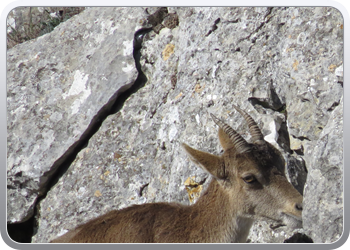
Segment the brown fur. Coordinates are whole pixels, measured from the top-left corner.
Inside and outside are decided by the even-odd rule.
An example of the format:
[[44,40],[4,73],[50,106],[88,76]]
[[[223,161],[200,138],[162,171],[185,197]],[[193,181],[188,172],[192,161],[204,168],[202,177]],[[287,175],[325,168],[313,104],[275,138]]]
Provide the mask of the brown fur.
[[[249,144],[250,151],[239,153],[224,131],[220,127],[219,132],[219,139],[225,151],[222,156],[217,156],[194,149],[185,144],[183,146],[191,159],[214,177],[208,188],[194,205],[188,206],[172,203],[160,203],[136,205],[117,211],[113,211],[92,220],[74,229],[52,241],[52,243],[65,242],[95,243],[108,242],[127,242],[131,243],[152,242],[245,242],[254,219],[259,217],[266,218],[295,227],[301,227],[301,209],[302,197],[287,180],[284,174],[284,160],[280,153],[269,143]],[[249,183],[253,178],[254,182]]]

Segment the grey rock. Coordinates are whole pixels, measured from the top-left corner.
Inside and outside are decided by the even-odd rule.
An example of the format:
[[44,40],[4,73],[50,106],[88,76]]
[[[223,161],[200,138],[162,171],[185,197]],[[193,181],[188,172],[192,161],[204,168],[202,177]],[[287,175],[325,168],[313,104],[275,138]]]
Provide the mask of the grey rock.
[[333,111],[327,124],[321,133],[316,145],[310,145],[310,142],[306,148],[311,157],[311,162],[307,162],[308,170],[308,178],[304,198],[307,202],[305,205],[305,212],[303,212],[303,218],[304,228],[313,240],[318,243],[324,242],[329,243],[337,241],[343,232],[343,194],[344,190],[343,185],[343,102],[341,100],[339,105]]
[[8,51],[7,56],[7,80],[8,90],[7,94],[8,136],[8,216],[7,220],[12,223],[24,221],[32,215],[34,202],[44,191],[50,177],[59,165],[75,150],[77,143],[87,131],[95,116],[104,109],[108,109],[109,102],[117,97],[118,91],[124,90],[133,84],[138,74],[133,57],[133,40],[135,31],[140,27],[137,21],[131,22],[134,18],[139,20],[143,13],[143,9],[104,8],[98,9],[92,8],[58,26],[53,32],[26,43],[18,45]]
[[[246,124],[231,105],[236,103],[256,120],[267,140],[280,149],[288,163],[286,170],[289,179],[304,196],[303,229],[291,230],[284,227],[278,227],[269,221],[256,221],[248,238],[248,242],[274,242],[295,241],[309,237],[316,242],[332,242],[340,237],[342,225],[343,188],[341,184],[342,172],[342,102],[343,88],[340,82],[343,52],[342,15],[334,8],[242,8],[173,7],[167,9],[153,25],[148,17],[160,10],[156,8],[140,10],[139,18],[124,19],[131,25],[148,27],[152,26],[154,30],[144,35],[140,59],[141,69],[147,78],[146,85],[128,98],[119,112],[110,115],[77,156],[67,170],[39,204],[36,219],[38,223],[32,242],[47,242],[86,221],[113,209],[118,209],[137,203],[167,201],[191,204],[210,181],[205,173],[189,161],[180,145],[183,141],[196,148],[219,155],[222,150],[217,137],[217,128],[208,113],[212,113],[224,120],[249,140]],[[110,62],[100,56],[94,63],[103,75]],[[92,7],[91,11],[103,19],[107,10]],[[188,183],[192,181],[199,183],[201,188],[189,191]],[[89,72],[94,68],[92,63],[88,71],[82,66],[81,72]],[[136,9],[126,8],[124,13],[134,13]],[[62,155],[70,146],[61,145]],[[79,17],[88,21],[83,12]],[[34,47],[40,41],[28,43]],[[72,135],[64,131],[61,137]],[[336,221],[332,227],[328,227],[330,221]],[[100,53],[102,47],[97,47],[96,54]],[[77,24],[73,19],[69,26]],[[61,99],[66,91],[60,91]],[[76,115],[85,113],[80,109]],[[118,65],[114,65],[110,68],[115,70]],[[303,238],[294,235],[308,235]],[[16,172],[8,176],[15,176]]]

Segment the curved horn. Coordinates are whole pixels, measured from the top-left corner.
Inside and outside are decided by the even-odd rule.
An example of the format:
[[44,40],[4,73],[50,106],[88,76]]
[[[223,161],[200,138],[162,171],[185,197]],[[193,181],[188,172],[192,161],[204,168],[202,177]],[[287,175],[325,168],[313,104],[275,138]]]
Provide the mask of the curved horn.
[[210,114],[213,120],[229,137],[237,151],[240,153],[247,151],[251,148],[244,138],[228,125],[222,121],[212,114]]
[[234,105],[232,106],[241,114],[248,124],[249,130],[252,137],[253,143],[259,143],[257,144],[264,142],[264,137],[260,129],[256,123],[251,116],[246,113],[246,112],[242,110],[238,107]]

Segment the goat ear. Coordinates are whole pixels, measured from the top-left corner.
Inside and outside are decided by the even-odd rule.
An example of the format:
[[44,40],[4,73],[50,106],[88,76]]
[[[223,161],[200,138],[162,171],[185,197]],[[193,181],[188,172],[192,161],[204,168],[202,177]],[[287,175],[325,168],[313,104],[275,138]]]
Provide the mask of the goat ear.
[[220,127],[218,131],[218,138],[219,136],[220,143],[224,150],[228,150],[226,149],[230,148],[234,147],[234,145],[228,134],[227,135],[221,127]]
[[221,157],[205,152],[194,149],[187,145],[187,144],[183,143],[182,145],[186,152],[189,156],[192,161],[198,165],[203,169],[208,172],[213,176],[218,179],[220,179],[224,178],[224,172],[223,174],[224,164],[223,160]]

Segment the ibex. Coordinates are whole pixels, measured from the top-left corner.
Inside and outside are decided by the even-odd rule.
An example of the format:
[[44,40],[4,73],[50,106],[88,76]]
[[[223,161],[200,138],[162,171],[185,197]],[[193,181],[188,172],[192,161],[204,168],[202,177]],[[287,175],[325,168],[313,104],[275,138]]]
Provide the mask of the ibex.
[[267,218],[279,223],[295,228],[302,227],[302,195],[288,182],[284,172],[284,159],[278,150],[265,140],[261,131],[252,117],[238,107],[234,106],[237,111],[242,115],[248,124],[252,143],[248,143],[245,139],[232,128],[212,114],[212,118],[219,127],[218,133],[220,142],[224,150],[223,154],[219,156],[197,150],[185,144],[182,145],[191,159],[213,177],[207,189],[194,205],[189,206],[173,203],[153,203],[132,206],[119,210],[110,212],[81,225],[52,241],[56,243],[60,242],[83,243],[124,242],[137,243],[166,242],[170,243],[181,242],[185,243],[216,242],[245,242],[254,219],[259,218]]

